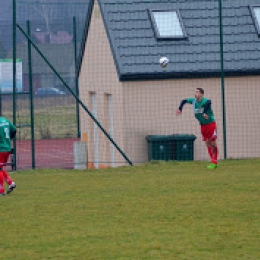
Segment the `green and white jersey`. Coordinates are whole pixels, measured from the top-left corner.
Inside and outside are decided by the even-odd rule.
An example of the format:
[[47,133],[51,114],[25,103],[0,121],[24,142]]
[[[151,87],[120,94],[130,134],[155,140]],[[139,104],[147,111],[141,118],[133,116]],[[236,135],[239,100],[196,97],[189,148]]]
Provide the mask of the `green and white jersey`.
[[207,116],[208,114],[208,119],[206,119],[203,117],[204,111],[204,107],[208,99],[204,97],[203,96],[200,102],[199,102],[194,98],[187,98],[187,103],[192,104],[193,106],[194,115],[201,125],[205,125],[214,122],[215,120],[213,112],[210,105],[209,109],[206,112]]
[[7,119],[3,117],[0,116],[0,152],[7,152],[11,151],[12,147],[11,146],[11,138],[12,134],[16,131],[16,127]]

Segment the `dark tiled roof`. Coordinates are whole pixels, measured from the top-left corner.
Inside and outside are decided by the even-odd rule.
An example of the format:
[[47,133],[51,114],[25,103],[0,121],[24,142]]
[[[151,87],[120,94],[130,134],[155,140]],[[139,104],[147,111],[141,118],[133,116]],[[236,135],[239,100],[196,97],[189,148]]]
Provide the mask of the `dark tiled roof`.
[[[202,1],[198,0],[98,0],[112,49],[120,80],[140,79],[214,76],[219,75],[220,71],[220,54],[219,17],[218,0],[206,0]],[[260,4],[258,0],[224,0],[223,3],[223,19],[225,72],[229,75],[260,74],[260,42],[249,7],[251,5],[255,5]],[[184,26],[188,37],[185,39],[159,41],[155,38],[148,11],[150,9],[157,9],[161,10],[178,9],[181,15]],[[163,69],[159,66],[158,61],[161,56],[167,56],[170,61],[167,67]]]

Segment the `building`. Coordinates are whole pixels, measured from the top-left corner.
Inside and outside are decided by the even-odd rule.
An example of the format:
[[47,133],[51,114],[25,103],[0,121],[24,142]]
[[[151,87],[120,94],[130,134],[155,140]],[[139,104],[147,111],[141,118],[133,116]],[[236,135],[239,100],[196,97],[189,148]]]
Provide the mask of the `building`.
[[[218,143],[220,147],[220,157],[224,157],[224,132],[226,132],[226,148],[228,158],[260,157],[260,143],[257,130],[260,126],[260,118],[256,113],[260,91],[259,83],[260,65],[260,7],[257,0],[237,1],[227,0],[223,2],[223,25],[225,92],[221,83],[221,58],[219,1],[171,0],[164,1],[158,0],[145,1],[121,0],[98,0],[89,2],[88,16],[78,65],[80,89],[80,97],[132,162],[139,163],[148,161],[147,143],[145,139],[146,135],[166,135],[174,133],[192,133],[199,137],[200,130],[190,108],[184,110],[182,120],[175,117],[174,113],[181,99],[191,96],[197,86],[205,89],[206,96],[212,99],[213,107],[218,123]],[[117,166],[126,164],[121,154],[113,147],[87,114],[81,112],[81,133],[87,133],[89,161],[94,163],[95,168],[101,165]],[[195,160],[203,160],[208,158],[204,144],[196,140],[194,150]],[[166,68],[159,67],[158,60],[163,56],[167,56],[170,61]],[[225,93],[225,105],[226,124],[223,124],[223,93]],[[249,110],[256,114],[248,116]]]

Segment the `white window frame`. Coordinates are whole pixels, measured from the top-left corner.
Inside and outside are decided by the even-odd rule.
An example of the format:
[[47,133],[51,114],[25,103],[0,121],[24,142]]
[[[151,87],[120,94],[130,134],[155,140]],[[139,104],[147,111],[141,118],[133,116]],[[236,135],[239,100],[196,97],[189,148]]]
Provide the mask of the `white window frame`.
[[[250,6],[251,13],[256,29],[259,37],[260,35],[260,5],[258,6]],[[259,9],[259,16],[257,16],[255,10],[256,8]]]
[[[181,17],[179,11],[176,9],[173,9],[169,10],[149,10],[152,26],[154,30],[157,40],[170,40],[183,39],[187,38],[187,36]],[[155,16],[156,13],[175,13],[178,19],[180,28],[182,32],[182,35],[178,35],[174,34],[170,35],[161,35],[160,33],[160,29],[158,26]]]

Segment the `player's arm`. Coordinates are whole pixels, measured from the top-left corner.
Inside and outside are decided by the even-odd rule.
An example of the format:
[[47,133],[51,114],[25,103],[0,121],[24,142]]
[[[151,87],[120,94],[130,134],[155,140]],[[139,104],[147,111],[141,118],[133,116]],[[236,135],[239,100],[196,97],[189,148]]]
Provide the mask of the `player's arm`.
[[13,139],[16,135],[16,130],[12,130],[10,133],[10,138]]
[[183,106],[187,103],[190,104],[192,104],[195,99],[193,98],[188,98],[183,100],[182,100],[177,111],[176,112],[177,116],[178,115],[182,113]]
[[183,106],[188,102],[187,99],[183,99],[185,100],[182,100],[177,111],[176,112],[177,115],[182,113]]
[[10,121],[10,138],[13,139],[16,135],[16,128]]
[[211,106],[211,100],[207,100],[204,106],[203,118],[204,117],[206,119],[208,119],[208,115],[206,113]]
[[204,113],[208,112],[207,111],[211,106],[211,100],[207,100],[204,106]]
[[183,107],[187,102],[187,99],[183,99],[185,100],[182,100],[180,104],[178,109],[181,111],[182,111]]

